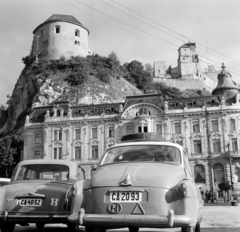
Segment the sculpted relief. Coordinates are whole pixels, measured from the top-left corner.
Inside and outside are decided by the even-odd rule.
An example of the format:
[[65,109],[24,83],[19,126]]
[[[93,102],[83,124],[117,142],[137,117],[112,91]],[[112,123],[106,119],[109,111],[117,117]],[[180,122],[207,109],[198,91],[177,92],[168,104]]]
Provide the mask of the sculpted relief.
[[124,111],[122,115],[122,118],[127,119],[135,118],[136,117],[153,116],[161,116],[163,111],[162,109],[153,104],[145,103],[141,103],[143,104],[136,104],[131,106]]

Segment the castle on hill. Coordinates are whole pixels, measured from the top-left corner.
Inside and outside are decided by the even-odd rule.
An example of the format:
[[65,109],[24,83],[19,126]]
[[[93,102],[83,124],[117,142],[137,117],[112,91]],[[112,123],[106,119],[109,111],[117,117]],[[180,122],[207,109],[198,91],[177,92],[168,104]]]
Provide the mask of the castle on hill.
[[164,82],[166,85],[177,88],[181,90],[190,89],[202,89],[207,90],[210,92],[216,87],[217,83],[217,78],[218,72],[213,65],[208,65],[198,54],[196,50],[196,44],[189,42],[179,47],[178,52],[178,58],[177,63],[178,63],[177,67],[173,68],[170,66],[166,70],[166,66],[164,61],[158,61],[154,62],[154,76],[153,80],[155,83],[160,82]]
[[[172,86],[188,88],[192,87],[201,89],[205,86],[212,90],[213,95],[199,97],[172,99],[163,99],[161,94],[147,94],[127,96],[124,102],[91,105],[72,105],[69,101],[56,102],[43,106],[39,106],[32,109],[31,115],[26,117],[24,132],[24,146],[23,159],[63,159],[72,160],[81,164],[87,175],[90,175],[91,165],[99,161],[106,149],[119,142],[123,135],[134,133],[152,132],[157,133],[169,140],[182,145],[189,157],[193,178],[200,188],[203,195],[207,189],[217,193],[218,198],[223,196],[224,192],[219,192],[218,184],[224,180],[231,181],[233,177],[237,177],[240,183],[240,113],[239,88],[233,83],[231,75],[223,64],[221,72],[217,73],[217,78],[210,77],[207,73],[215,73],[214,69],[203,64],[196,53],[196,44],[188,43],[179,48],[178,67],[165,69],[165,65],[160,62],[155,64],[155,76],[154,81],[163,81]],[[42,57],[57,58],[64,56],[79,55],[86,56],[88,52],[87,39],[90,32],[72,16],[54,15],[34,29],[34,42],[33,53],[38,54]]]

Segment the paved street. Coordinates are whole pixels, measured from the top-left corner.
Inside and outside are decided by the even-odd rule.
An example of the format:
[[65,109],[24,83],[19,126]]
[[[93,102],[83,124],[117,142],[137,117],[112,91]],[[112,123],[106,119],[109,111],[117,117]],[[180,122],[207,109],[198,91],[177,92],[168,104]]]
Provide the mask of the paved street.
[[[240,206],[231,206],[226,203],[221,204],[206,204],[204,207],[204,217],[201,226],[201,231],[204,232],[240,232]],[[63,225],[58,224],[56,225],[46,225],[44,232],[67,232],[67,228]],[[38,231],[33,223],[29,227],[25,227],[17,226],[15,230],[17,232],[36,232]],[[152,231],[167,232],[178,232],[182,230],[178,229],[147,229],[146,228],[139,230],[142,232]],[[123,232],[128,231],[126,227],[125,229],[113,230],[108,230],[114,232],[112,231]],[[80,231],[84,232],[84,228],[80,228]]]

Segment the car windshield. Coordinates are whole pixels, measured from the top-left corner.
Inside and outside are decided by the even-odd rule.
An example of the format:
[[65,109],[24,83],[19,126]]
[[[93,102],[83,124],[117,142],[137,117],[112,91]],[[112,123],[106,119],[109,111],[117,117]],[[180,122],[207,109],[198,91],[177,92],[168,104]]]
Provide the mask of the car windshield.
[[69,179],[69,167],[65,165],[47,164],[27,164],[29,165],[24,165],[19,167],[14,178],[15,181],[30,180],[37,180],[56,181],[65,181]]
[[168,163],[178,165],[182,164],[181,163],[181,157],[180,150],[177,148],[173,146],[163,145],[143,145],[137,144],[139,145],[132,145],[117,147],[110,148],[105,154],[102,160],[100,165],[111,164],[109,163],[128,162],[148,162],[146,161],[153,162]]

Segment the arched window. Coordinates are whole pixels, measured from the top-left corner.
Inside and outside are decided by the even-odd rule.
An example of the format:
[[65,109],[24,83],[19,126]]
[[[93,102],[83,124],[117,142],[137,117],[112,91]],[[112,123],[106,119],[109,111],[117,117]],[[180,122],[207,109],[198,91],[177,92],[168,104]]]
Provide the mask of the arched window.
[[61,26],[57,25],[55,27],[55,33],[60,33],[60,27]]
[[147,116],[151,115],[149,110],[145,108],[143,108],[139,109],[139,111],[137,112],[137,116]]
[[75,31],[75,36],[80,37],[80,32],[77,28]]
[[239,176],[238,177],[238,182],[240,182],[240,167],[235,167],[235,175]]
[[205,169],[203,165],[199,164],[198,164],[194,166],[194,177],[195,183],[206,183],[205,173]]
[[224,181],[224,168],[222,164],[215,164],[213,165],[214,179],[214,183],[219,183],[223,181]]
[[57,117],[60,117],[61,115],[61,111],[59,110],[57,110]]

